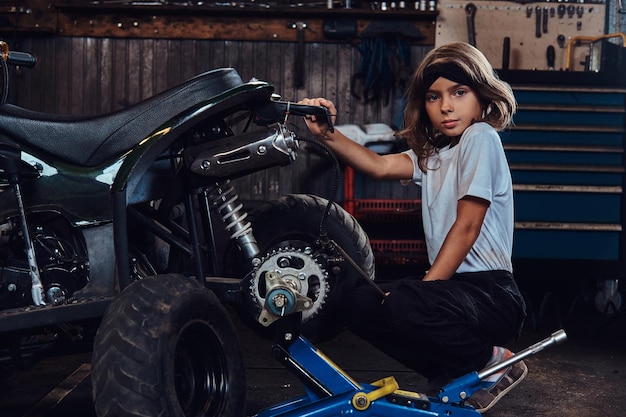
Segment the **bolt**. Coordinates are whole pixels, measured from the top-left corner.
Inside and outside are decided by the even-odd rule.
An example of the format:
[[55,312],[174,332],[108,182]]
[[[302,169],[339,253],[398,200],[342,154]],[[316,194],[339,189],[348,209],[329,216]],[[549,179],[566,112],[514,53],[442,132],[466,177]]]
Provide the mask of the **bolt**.
[[272,300],[274,304],[277,308],[282,308],[287,304],[286,301],[286,297],[282,294],[277,294]]
[[364,395],[360,395],[355,398],[355,404],[359,407],[365,407],[367,404],[367,397]]
[[200,166],[202,170],[206,170],[210,169],[211,164],[209,160],[203,160]]
[[305,274],[301,272],[298,274],[298,278],[301,280],[305,280],[307,278],[306,274]]
[[284,338],[285,341],[291,341],[293,337],[293,334],[291,333],[285,333]]
[[467,393],[463,391],[459,393],[460,398],[464,400],[465,398],[466,400],[467,394]]
[[265,145],[260,145],[257,150],[257,153],[260,155],[265,155],[267,153],[267,149]]
[[449,397],[447,396],[443,396],[441,399],[441,401],[445,404],[447,404],[449,401]]
[[11,283],[9,285],[8,283],[7,289],[9,292],[13,292],[16,291],[17,287],[15,284]]

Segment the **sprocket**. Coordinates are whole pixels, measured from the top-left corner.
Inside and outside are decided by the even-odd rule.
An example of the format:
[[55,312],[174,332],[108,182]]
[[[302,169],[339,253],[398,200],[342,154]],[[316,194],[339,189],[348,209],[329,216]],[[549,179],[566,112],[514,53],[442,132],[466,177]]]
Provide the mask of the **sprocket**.
[[265,272],[278,272],[285,283],[300,294],[309,298],[313,301],[312,307],[302,311],[302,321],[304,322],[313,317],[320,311],[329,292],[328,274],[322,266],[311,254],[309,249],[304,250],[287,247],[276,249],[264,256],[253,272],[250,284],[250,293],[260,312],[264,305],[266,293],[265,282]]

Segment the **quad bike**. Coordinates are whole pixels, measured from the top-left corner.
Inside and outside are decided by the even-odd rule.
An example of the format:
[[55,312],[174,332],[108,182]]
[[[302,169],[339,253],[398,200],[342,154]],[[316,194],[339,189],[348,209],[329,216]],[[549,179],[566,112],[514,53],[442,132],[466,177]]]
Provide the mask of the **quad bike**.
[[[360,413],[364,416],[479,416],[465,401],[479,386],[480,379],[565,338],[563,331],[496,366],[455,380],[434,397],[400,390],[393,377],[360,385],[317,350],[309,340],[329,339],[341,329],[329,313],[341,303],[340,295],[361,278],[375,287],[373,254],[366,234],[352,216],[331,201],[312,195],[287,195],[261,205],[248,216],[231,180],[272,167],[290,164],[296,159],[300,141],[288,124],[289,117],[313,115],[331,121],[325,108],[293,104],[274,97],[272,85],[258,81],[243,82],[234,68],[209,71],[124,110],[105,115],[79,117],[38,113],[4,103],[0,105],[0,260],[0,350],[18,366],[48,347],[94,337],[91,382],[97,416],[244,416],[246,386],[240,344],[227,306],[233,306],[247,324],[274,340],[272,355],[302,380],[307,394],[260,412],[259,417],[298,416],[331,416]],[[34,66],[34,56],[9,50],[4,42],[0,43],[2,73],[8,74],[8,65]],[[339,171],[331,152],[321,144],[308,141],[330,157]]]
[[[5,103],[10,65],[35,66],[35,56],[13,51],[2,41],[0,65],[4,76],[0,121],[0,357],[19,366],[61,344],[93,340],[92,380],[95,408],[98,416],[243,416],[246,384],[239,343],[228,305],[261,333],[267,333],[280,317],[298,311],[305,334],[326,339],[339,329],[322,312],[336,305],[341,287],[362,276],[373,279],[373,254],[366,235],[352,216],[331,201],[312,195],[291,194],[262,204],[249,214],[235,191],[237,178],[266,169],[293,163],[303,139],[290,130],[289,118],[310,115],[330,119],[325,107],[294,105],[275,96],[273,85],[255,80],[244,82],[233,68],[211,70],[126,109],[109,114],[93,116],[74,116],[39,113]],[[328,149],[310,142],[328,155]]]

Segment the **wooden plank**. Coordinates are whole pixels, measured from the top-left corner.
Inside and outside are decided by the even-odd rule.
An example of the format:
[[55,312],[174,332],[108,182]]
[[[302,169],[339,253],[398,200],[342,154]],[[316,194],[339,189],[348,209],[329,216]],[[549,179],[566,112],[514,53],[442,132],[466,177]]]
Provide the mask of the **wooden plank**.
[[114,109],[112,89],[112,81],[114,76],[113,71],[113,61],[114,63],[113,55],[115,40],[105,38],[100,41],[100,52],[99,67],[100,73],[99,96],[101,97],[100,104],[101,102],[100,111],[104,113],[111,111]]
[[71,86],[73,82],[70,72],[71,70],[71,62],[73,41],[69,38],[62,38],[58,40],[56,51],[55,67],[56,103],[55,113],[60,113],[71,114],[71,100],[70,96]]
[[[345,109],[350,112],[351,104],[353,98],[351,94],[351,78],[356,71],[357,63],[357,57],[358,53],[353,46],[344,44],[337,45],[336,60],[335,66],[328,68],[335,71],[337,75],[336,78],[335,90],[330,94],[334,99],[338,109]],[[347,117],[342,121],[338,114],[337,123],[352,122],[353,114],[343,115]]]
[[155,42],[155,69],[153,73],[154,85],[154,89],[153,93],[156,94],[167,89],[168,85],[167,76],[167,71],[163,68],[167,68],[167,64],[170,59],[168,45],[168,40],[164,39],[157,39]]
[[124,108],[131,106],[139,101],[139,87],[138,83],[139,77],[138,73],[139,59],[137,52],[136,44],[133,43],[133,39],[128,39],[124,41],[124,46],[123,54],[120,58],[124,72],[119,74],[124,77]]
[[141,90],[141,100],[147,99],[155,94],[154,79],[154,74],[157,67],[155,60],[155,40],[151,39],[146,40],[139,40],[135,41],[140,45],[140,76],[141,82],[140,86]]
[[[99,47],[100,43],[98,39],[92,38],[84,38],[83,40],[82,75],[84,79],[81,85],[83,91],[81,92],[82,102],[82,108],[76,108],[76,114],[97,114],[101,113],[100,106],[100,96],[97,94],[99,85],[99,73],[100,69],[98,65]],[[91,97],[94,91],[96,93],[95,97]],[[76,79],[82,78],[75,74]]]
[[113,66],[111,74],[112,74],[111,84],[112,98],[112,110],[117,110],[125,108],[129,105],[128,97],[127,80],[128,68],[126,59],[127,53],[127,41],[124,40],[120,42],[116,42],[116,47],[112,52],[112,60],[111,65]]
[[[305,73],[305,77],[304,81],[306,88],[299,89],[297,99],[300,100],[306,96],[313,97],[333,97],[327,93],[326,88],[327,81],[329,81],[336,76],[328,73],[326,50],[332,48],[320,48],[318,43],[311,45],[306,45]],[[294,49],[298,47],[297,44]]]

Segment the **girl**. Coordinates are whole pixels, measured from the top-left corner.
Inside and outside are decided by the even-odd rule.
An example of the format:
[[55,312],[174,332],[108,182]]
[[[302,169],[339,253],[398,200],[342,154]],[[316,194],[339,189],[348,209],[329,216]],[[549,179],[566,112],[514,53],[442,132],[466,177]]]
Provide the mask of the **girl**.
[[[396,154],[379,155],[351,140],[336,129],[332,134],[324,121],[310,118],[305,121],[311,132],[325,142],[346,164],[373,178],[411,180],[421,186],[424,229],[430,268],[422,278],[408,278],[385,284],[386,298],[382,301],[378,292],[369,285],[359,285],[345,297],[343,316],[350,329],[400,362],[426,376],[433,390],[466,373],[482,369],[513,355],[503,345],[519,334],[525,315],[525,305],[512,274],[513,198],[511,175],[498,132],[510,125],[517,103],[508,84],[500,80],[483,54],[470,44],[454,43],[434,49],[424,58],[411,79],[404,117],[405,128],[399,134],[408,140],[410,151]],[[505,394],[524,378],[528,369],[522,361],[483,381],[483,387],[467,401],[481,412],[487,411]],[[320,105],[328,108],[331,114],[336,114],[336,108],[329,99],[302,99],[301,104]]]

